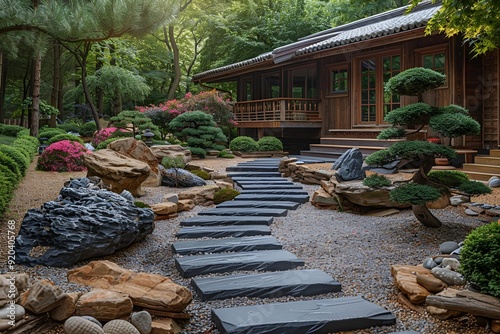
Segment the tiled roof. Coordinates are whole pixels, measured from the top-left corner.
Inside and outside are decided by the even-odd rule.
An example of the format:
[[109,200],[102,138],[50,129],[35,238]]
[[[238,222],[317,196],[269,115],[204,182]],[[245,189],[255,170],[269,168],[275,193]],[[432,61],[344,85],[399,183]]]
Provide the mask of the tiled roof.
[[320,32],[301,38],[299,41],[277,48],[271,52],[266,53],[254,58],[200,73],[193,76],[193,80],[196,80],[259,63],[270,61],[277,63],[285,62],[297,56],[318,52],[340,46],[398,33],[399,32],[424,27],[429,20],[440,9],[440,4],[429,1],[424,1],[407,14],[406,13],[408,7],[402,7]]

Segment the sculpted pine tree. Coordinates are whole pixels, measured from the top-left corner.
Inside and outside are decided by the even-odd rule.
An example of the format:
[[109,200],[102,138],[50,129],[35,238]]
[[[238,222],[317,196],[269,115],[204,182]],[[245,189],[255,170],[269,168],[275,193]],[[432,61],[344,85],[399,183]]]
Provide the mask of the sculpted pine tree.
[[[438,156],[450,159],[455,157],[455,151],[450,147],[424,141],[402,141],[392,145],[387,149],[376,152],[367,157],[365,161],[368,165],[381,166],[398,161],[397,168],[401,168],[411,162],[418,167],[411,180],[396,187],[390,194],[391,200],[401,203],[411,204],[414,215],[423,225],[430,227],[439,227],[443,223],[433,215],[427,207],[426,203],[437,199],[444,193],[455,192],[473,195],[490,192],[490,188],[479,182],[471,181],[466,177],[456,177],[457,171],[443,171],[432,176],[429,174],[434,163],[434,158]],[[384,120],[394,126],[381,132],[378,139],[386,139],[398,136],[401,132],[403,127],[412,126],[416,127],[415,132],[420,131],[424,126],[429,125],[436,131],[449,138],[463,135],[478,134],[480,127],[478,123],[469,116],[467,110],[458,106],[434,107],[422,102],[417,102],[394,110],[388,113]],[[429,69],[421,68],[411,68],[391,78],[386,85],[386,93],[393,94],[418,96],[421,101],[423,92],[436,88],[445,83],[446,77],[439,73]],[[452,178],[456,182],[449,182]]]

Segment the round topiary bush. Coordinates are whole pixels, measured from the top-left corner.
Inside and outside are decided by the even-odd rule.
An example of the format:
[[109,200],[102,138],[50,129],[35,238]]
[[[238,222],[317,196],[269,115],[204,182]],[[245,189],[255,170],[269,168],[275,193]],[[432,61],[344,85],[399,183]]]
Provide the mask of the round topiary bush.
[[94,121],[90,121],[90,122],[85,123],[80,127],[79,134],[83,137],[92,137],[95,132],[97,129],[96,123]]
[[460,251],[460,271],[468,281],[476,285],[481,292],[500,298],[500,223],[496,222],[491,223],[477,228],[470,233],[466,238]]
[[43,138],[47,138],[47,140],[58,135],[64,134],[68,134],[67,133],[65,130],[58,128],[44,128],[43,130],[39,132],[38,139]]
[[246,136],[240,136],[235,138],[230,142],[229,147],[231,151],[249,152],[258,151],[259,149],[259,144],[253,138]]
[[87,149],[79,142],[68,140],[63,140],[54,143],[47,147],[40,156],[37,163],[37,169],[44,171],[66,172],[71,171],[82,171],[86,169],[84,162],[84,155],[87,154]]
[[240,192],[234,189],[230,188],[223,188],[215,192],[214,197],[214,202],[215,204],[219,204],[223,202],[233,200],[234,198],[240,194]]
[[404,204],[423,205],[429,202],[437,200],[442,194],[435,188],[425,185],[418,184],[414,183],[408,183],[410,184],[403,185],[391,190],[390,195],[390,199],[393,201]]
[[280,139],[277,138],[272,136],[265,136],[258,140],[258,150],[261,151],[283,151],[283,145]]
[[391,186],[391,182],[388,178],[383,175],[377,174],[372,174],[364,179],[363,181],[363,185],[373,188],[378,188],[387,187]]
[[71,134],[59,134],[47,140],[46,144],[49,145],[59,141],[68,140],[77,142],[83,145],[84,144],[83,140],[76,136]]

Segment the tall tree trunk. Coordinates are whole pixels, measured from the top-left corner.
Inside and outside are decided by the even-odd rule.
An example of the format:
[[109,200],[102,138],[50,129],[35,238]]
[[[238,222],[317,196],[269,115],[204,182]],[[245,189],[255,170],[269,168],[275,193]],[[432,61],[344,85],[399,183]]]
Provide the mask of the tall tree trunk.
[[[112,103],[112,115],[115,116],[119,114],[122,110],[122,105],[121,94],[120,90],[117,85],[115,85],[115,89],[114,96]],[[111,44],[109,48],[110,53],[111,57],[110,64],[112,66],[116,66],[116,55],[115,57],[116,52],[115,45]]]
[[37,51],[34,63],[33,72],[34,75],[32,95],[32,106],[30,132],[31,135],[37,137],[38,135],[39,126],[40,104],[40,92],[41,70],[41,55],[39,51]]
[[174,70],[174,77],[171,83],[167,97],[168,100],[171,100],[175,98],[175,94],[179,86],[181,78],[180,58],[178,45],[177,45],[174,32],[174,25],[168,25],[168,36],[172,50],[173,54]]
[[[104,114],[104,92],[101,88],[96,88],[96,103],[98,112],[102,115]],[[96,62],[96,72],[103,67],[104,64],[102,60],[102,55],[100,58],[98,55]],[[103,51],[103,47],[101,45],[100,48],[99,48],[101,52]]]
[[87,58],[91,48],[92,42],[85,42],[81,61],[80,66],[81,64],[81,80],[83,92],[87,102],[90,108],[98,131],[102,129],[98,112],[92,100],[89,89],[86,79],[87,72],[86,71]]
[[[58,41],[54,40],[53,45],[53,71],[51,99],[51,105],[56,108],[58,108],[59,88],[61,64],[61,47]],[[50,123],[50,127],[56,127],[57,120],[57,115],[51,115]]]
[[3,52],[0,51],[0,124],[3,124],[5,115],[4,109],[6,90],[7,67],[7,59],[4,57]]

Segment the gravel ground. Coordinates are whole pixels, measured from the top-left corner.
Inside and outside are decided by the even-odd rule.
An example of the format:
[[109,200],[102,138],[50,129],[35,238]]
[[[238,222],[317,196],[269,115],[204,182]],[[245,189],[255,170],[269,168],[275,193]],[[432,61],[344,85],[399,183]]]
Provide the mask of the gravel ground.
[[[444,223],[440,228],[430,229],[418,223],[409,209],[388,217],[370,217],[328,210],[319,210],[307,202],[284,217],[277,217],[271,226],[272,234],[279,240],[283,247],[305,261],[305,268],[315,268],[325,271],[342,284],[342,292],[302,298],[284,297],[273,299],[262,299],[236,298],[222,301],[202,302],[196,297],[186,311],[193,315],[191,319],[180,323],[185,334],[218,333],[211,324],[210,309],[215,308],[300,300],[359,295],[393,312],[397,319],[397,325],[345,333],[390,333],[395,331],[414,330],[423,334],[470,334],[489,333],[487,329],[479,327],[473,317],[467,315],[444,321],[432,318],[426,313],[417,313],[396,301],[398,291],[394,286],[390,271],[390,264],[418,265],[428,256],[437,255],[440,243],[447,241],[461,241],[474,228],[487,222],[486,217],[468,217],[463,214],[463,209],[450,207],[432,212]],[[179,227],[179,222],[188,217],[196,216],[198,212],[206,208],[197,206],[193,211],[181,213],[178,218],[157,222],[154,232],[143,241],[104,259],[112,261],[128,269],[159,274],[170,277],[177,283],[190,288],[190,279],[183,279],[175,268],[171,245],[176,240],[174,236]],[[54,189],[60,190],[63,181],[70,176],[79,177],[83,173],[69,174],[54,174],[49,177],[43,176],[32,169],[18,189],[19,194],[11,205],[14,209],[8,217],[19,223],[24,206],[35,207],[46,201],[54,198]],[[17,272],[28,272],[32,279],[47,278],[59,285],[66,291],[82,290],[87,288],[68,283],[66,277],[67,269],[39,266],[31,268],[16,266]],[[193,163],[222,170],[228,165],[234,165],[246,159],[227,160],[221,159],[212,160],[194,161]],[[173,192],[172,188],[146,188],[148,194],[140,200],[152,204],[160,201],[164,193]],[[50,179],[51,187],[34,187],[41,179],[45,183]],[[311,195],[319,186],[303,186]],[[3,255],[0,271],[7,272]],[[60,326],[50,333],[63,333]],[[5,235],[5,224],[2,224],[2,236]],[[27,200],[25,196],[32,196],[36,200]]]

